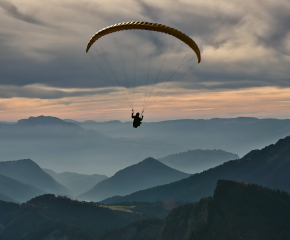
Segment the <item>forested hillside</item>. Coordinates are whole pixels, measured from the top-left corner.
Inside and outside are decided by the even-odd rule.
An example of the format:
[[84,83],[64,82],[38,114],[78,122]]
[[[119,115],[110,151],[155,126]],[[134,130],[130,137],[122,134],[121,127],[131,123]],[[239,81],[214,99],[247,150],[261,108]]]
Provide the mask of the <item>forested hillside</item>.
[[117,206],[104,206],[91,202],[81,202],[70,199],[66,197],[56,197],[51,194],[46,194],[32,199],[26,203],[20,204],[22,205],[0,201],[0,223],[3,227],[0,231],[0,239],[31,240],[39,240],[50,236],[54,236],[58,239],[64,237],[77,240],[80,239],[93,240],[102,231],[106,229],[112,229],[124,227],[133,222],[145,219],[161,217],[165,218],[170,209],[164,209],[162,202],[154,203],[136,203],[132,205],[125,204]]
[[248,184],[227,180],[220,180],[217,184],[213,197],[206,198],[201,200],[197,203],[184,205],[172,210],[166,219],[158,238],[158,240],[196,240],[194,239],[205,240],[213,239],[220,240],[245,239],[252,240],[257,239],[270,240],[275,239],[279,240],[290,238],[290,195],[285,192],[263,188],[254,184]]

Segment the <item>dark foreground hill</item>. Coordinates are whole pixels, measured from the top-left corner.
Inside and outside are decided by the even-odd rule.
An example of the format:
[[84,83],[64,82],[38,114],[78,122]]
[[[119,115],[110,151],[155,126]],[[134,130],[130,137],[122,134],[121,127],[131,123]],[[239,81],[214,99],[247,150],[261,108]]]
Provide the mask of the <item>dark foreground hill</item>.
[[276,144],[272,144],[260,150],[254,150],[249,153],[239,160],[233,160],[216,167],[200,173],[192,175],[188,178],[169,184],[148,189],[134,193],[118,199],[114,202],[135,201],[162,201],[168,199],[172,199],[184,201],[197,201],[204,197],[210,196],[214,189],[218,179],[231,179],[251,183],[255,183],[263,186],[290,192],[290,137],[279,140]]
[[[71,192],[66,188],[59,183],[41,169],[35,162],[30,159],[21,159],[23,160],[10,161],[0,162],[0,174],[11,178],[19,181],[36,187],[44,191],[42,194],[45,192],[48,193],[52,193],[60,195],[65,195],[70,196]],[[34,197],[38,195],[34,195]]]
[[79,199],[93,201],[100,201],[107,198],[111,197],[115,195],[125,195],[136,191],[163,184],[173,182],[187,177],[191,175],[176,170],[169,167],[165,165],[157,160],[153,158],[148,158],[138,163],[119,171],[113,176],[99,183],[95,186],[89,191],[76,197]]
[[160,219],[145,219],[147,220],[137,221],[139,222],[134,222],[123,228],[119,229],[112,230],[101,233],[96,240],[129,240],[127,239],[134,240],[156,240],[157,237],[160,231],[163,224],[164,224],[164,220]]
[[162,202],[152,203],[134,203],[134,206],[124,204],[119,206],[102,206],[95,203],[75,201],[65,197],[56,197],[50,193],[45,195],[40,196],[20,205],[6,202],[0,201],[0,240],[45,240],[49,239],[60,240],[68,239],[73,240],[97,240],[97,235],[106,229],[114,229],[126,226],[132,222],[159,217],[165,218],[170,210],[164,209]]
[[44,171],[50,175],[57,181],[66,187],[74,193],[74,196],[81,194],[85,192],[86,192],[92,188],[98,183],[108,178],[108,177],[104,175],[94,174],[90,175],[74,173],[69,172],[57,173],[49,169],[43,169]]
[[158,238],[158,240],[196,240],[194,239],[205,240],[213,239],[220,240],[245,239],[252,240],[261,239],[265,240],[280,239],[290,239],[290,197],[288,193],[263,188],[253,184],[247,184],[226,180],[220,180],[217,184],[213,197],[206,198],[201,200],[197,203],[184,205],[172,210],[166,219]]
[[44,194],[45,192],[33,186],[2,175],[0,175],[0,200],[6,201],[9,202],[23,202],[27,201],[36,196],[38,196]]
[[205,150],[197,149],[195,150],[190,150],[186,152],[182,152],[177,154],[173,154],[159,159],[158,160],[167,165],[173,168],[184,172],[193,174],[194,173],[202,172],[202,171],[219,165],[225,162],[230,160],[239,159],[239,155],[235,154],[221,150]]
[[228,180],[219,180],[216,186],[213,197],[204,198],[195,204],[191,203],[180,206],[172,210],[168,215],[164,221],[155,219],[139,221],[120,229],[112,230],[106,232],[99,237],[98,240],[121,240],[125,239],[136,240],[144,239],[149,240],[229,240],[237,239],[258,240],[290,240],[290,195],[285,192],[277,190],[272,190],[253,184],[249,184]]
[[[134,203],[136,208],[125,203],[120,206],[103,206],[93,203],[75,201],[64,197],[59,197],[49,194],[35,198],[24,204],[16,204],[0,201],[0,239],[27,240],[61,240],[65,239],[76,240],[82,239],[87,240],[194,240],[229,240],[236,239],[259,240],[290,240],[290,197],[288,193],[277,190],[272,190],[253,184],[247,184],[230,180],[219,180],[212,197],[203,198],[199,202],[182,205],[171,210],[165,220],[155,218],[159,214],[163,215],[162,203]],[[110,210],[115,208],[119,211]]]

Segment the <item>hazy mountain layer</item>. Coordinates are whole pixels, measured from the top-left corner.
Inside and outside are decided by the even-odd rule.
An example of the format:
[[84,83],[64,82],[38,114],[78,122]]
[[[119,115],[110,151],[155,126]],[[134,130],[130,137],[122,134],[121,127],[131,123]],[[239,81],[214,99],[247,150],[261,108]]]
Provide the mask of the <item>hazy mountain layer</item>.
[[89,191],[81,195],[77,196],[78,199],[93,201],[100,201],[107,198],[111,197],[115,195],[124,195],[147,188],[172,182],[188,177],[190,175],[176,170],[171,168],[167,166],[155,159],[151,158],[148,158],[143,161],[119,171],[113,176],[99,183]]
[[142,127],[138,128],[138,135],[132,127],[132,123],[128,122],[122,123],[118,121],[101,122],[87,121],[78,124],[84,128],[88,129],[92,129],[111,137],[124,137],[138,139],[156,140],[168,143],[172,143],[181,146],[184,150],[203,149],[222,149],[226,151],[236,153],[241,157],[253,149],[259,149],[289,135],[290,135],[290,119],[283,120],[277,119],[261,119],[246,117],[240,117],[238,118],[230,118],[226,119],[220,118],[215,118],[207,120],[203,119],[199,119],[175,120],[159,122],[146,123],[146,120],[142,125]]
[[239,155],[235,154],[221,150],[204,150],[199,149],[195,150],[192,150],[185,152],[170,155],[163,158],[157,159],[167,165],[171,167],[184,172],[191,173],[191,174],[201,172],[208,169],[219,165],[225,162],[230,160],[239,159]]
[[44,168],[53,169],[59,172],[70,171],[68,172],[99,173],[108,175],[112,175],[118,170],[136,163],[149,156],[160,157],[185,150],[181,147],[174,144],[170,144],[154,140],[149,140],[143,139],[139,140],[135,140],[123,138],[112,138],[104,135],[93,130],[85,130],[78,125],[73,123],[69,123],[54,117],[39,116],[20,120],[15,124],[0,124],[0,151],[1,153],[0,160],[4,161],[8,159],[23,159],[24,157],[33,159]]
[[18,203],[19,202],[14,199],[2,193],[0,193],[0,199],[1,201],[10,202]]
[[50,175],[57,181],[66,187],[74,193],[74,196],[81,194],[85,192],[86,192],[92,188],[98,183],[108,178],[108,177],[104,175],[94,174],[90,175],[74,173],[69,172],[57,173],[49,169],[43,169],[44,171]]
[[14,179],[10,178],[6,176],[0,175],[0,200],[6,201],[19,202],[25,202],[29,200],[34,197],[41,195],[45,193],[44,191],[33,186],[28,184],[23,183]]
[[44,191],[44,192],[70,196],[71,192],[66,188],[59,183],[46,173],[34,162],[30,159],[22,159],[24,160],[10,161],[0,162],[0,174],[14,179],[24,183],[29,184],[38,188]]
[[200,173],[192,175],[188,178],[169,184],[133,193],[127,196],[121,198],[117,198],[115,202],[134,201],[153,201],[171,199],[187,201],[197,201],[200,199],[211,195],[218,179],[231,179],[251,183],[259,184],[263,186],[290,192],[290,137],[285,137],[287,138],[279,140],[276,144],[272,144],[260,150],[254,150],[249,153],[239,160],[233,160],[216,167]]

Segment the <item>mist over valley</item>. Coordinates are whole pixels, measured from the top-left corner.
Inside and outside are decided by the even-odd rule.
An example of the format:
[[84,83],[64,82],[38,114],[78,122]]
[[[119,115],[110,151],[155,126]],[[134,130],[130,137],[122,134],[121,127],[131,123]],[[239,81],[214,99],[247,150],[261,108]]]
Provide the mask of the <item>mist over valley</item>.
[[[4,123],[0,125],[3,158],[29,153],[33,158],[6,160],[0,161],[0,238],[9,239],[44,239],[51,238],[57,240],[65,238],[70,239],[104,240],[119,239],[129,236],[131,240],[142,238],[154,240],[164,239],[189,240],[197,236],[201,239],[215,235],[232,237],[247,232],[253,237],[258,232],[265,240],[269,236],[290,236],[288,232],[290,221],[280,208],[282,201],[286,210],[289,208],[289,175],[290,137],[283,138],[259,150],[255,149],[240,158],[238,154],[216,148],[209,149],[215,141],[210,132],[205,131],[203,136],[210,140],[204,149],[183,150],[186,144],[193,146],[197,144],[191,127],[196,120],[173,121],[156,123],[147,123],[143,125],[159,125],[151,135],[146,131],[146,141],[134,137],[129,138],[129,132],[120,137],[121,132],[125,133],[127,124],[116,121],[100,123],[89,121],[90,128],[84,123],[68,122],[57,118],[40,116],[21,120],[13,124]],[[246,141],[251,137],[255,139],[255,146],[287,134],[288,128],[288,120],[242,118],[228,119],[202,120],[220,127],[222,133],[227,125],[230,132],[219,139],[219,146],[226,146],[232,137],[231,132],[248,132],[247,136],[241,134],[235,149],[242,149],[243,145],[239,145],[240,141]],[[273,213],[268,211],[266,215],[260,214],[259,202],[265,206],[272,203],[276,214],[284,219],[277,228],[271,222],[274,217]],[[220,230],[221,226],[228,226],[230,220],[235,225],[231,234]],[[176,137],[175,142],[173,137],[165,140],[169,132],[168,125],[176,124],[170,135]],[[242,215],[236,210],[241,206],[247,210],[249,215]],[[147,157],[137,160],[148,153],[156,153],[159,158]],[[237,200],[248,191],[253,193],[244,197],[243,203]],[[109,134],[110,124],[115,131],[115,137]],[[251,226],[246,224],[254,217],[256,221]],[[245,229],[240,227],[239,221],[244,222]],[[250,201],[254,201],[258,204],[251,206]],[[263,200],[266,194],[271,200]],[[193,124],[179,125],[188,121]],[[101,162],[98,153],[103,157]],[[189,235],[183,235],[186,230]],[[189,144],[188,139],[194,143]],[[221,215],[224,220],[220,222]]]

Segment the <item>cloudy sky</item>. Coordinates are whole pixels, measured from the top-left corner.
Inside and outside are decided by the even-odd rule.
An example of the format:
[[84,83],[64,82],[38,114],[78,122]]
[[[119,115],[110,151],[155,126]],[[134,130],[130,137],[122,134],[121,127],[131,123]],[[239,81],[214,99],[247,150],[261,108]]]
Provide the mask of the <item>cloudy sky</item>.
[[[289,0],[250,0],[246,1],[226,0],[158,0],[125,0],[121,1],[111,0],[102,1],[90,0],[45,0],[41,1],[31,0],[0,0],[0,121],[14,121],[31,116],[45,115],[58,117],[63,119],[68,118],[82,121],[90,119],[98,121],[118,119],[124,121],[130,121],[131,106],[126,99],[126,94],[114,81],[109,84],[99,66],[85,50],[87,43],[94,33],[105,27],[119,22],[136,21],[144,21],[161,23],[178,29],[194,39],[201,51],[202,62],[192,69],[186,70],[179,69],[182,78],[171,81],[164,86],[165,79],[160,77],[160,84],[156,84],[156,93],[163,88],[145,112],[145,120],[150,121],[187,118],[201,118],[250,116],[262,118],[290,118],[290,4]],[[148,49],[153,51],[150,56],[160,65],[151,65],[149,78],[155,79],[150,74],[154,72],[158,75],[158,68],[170,75],[169,71],[177,69],[184,54],[191,50],[183,43],[175,43],[175,50],[168,46],[167,41],[147,35],[131,42],[122,34],[121,52],[126,64],[125,69],[132,68],[136,81],[136,89],[130,89],[130,102],[134,99],[136,111],[141,111],[146,87],[141,81],[148,71],[149,65],[144,56],[148,56]],[[103,38],[103,55],[111,58],[112,65],[120,59],[120,52],[113,48],[107,43],[107,39]],[[138,44],[138,61],[127,56],[127,52],[131,50],[136,52],[134,41]],[[162,52],[166,45],[168,53]],[[161,65],[166,56],[166,65]],[[134,40],[134,33],[129,37]],[[133,68],[136,61],[138,67]]]

